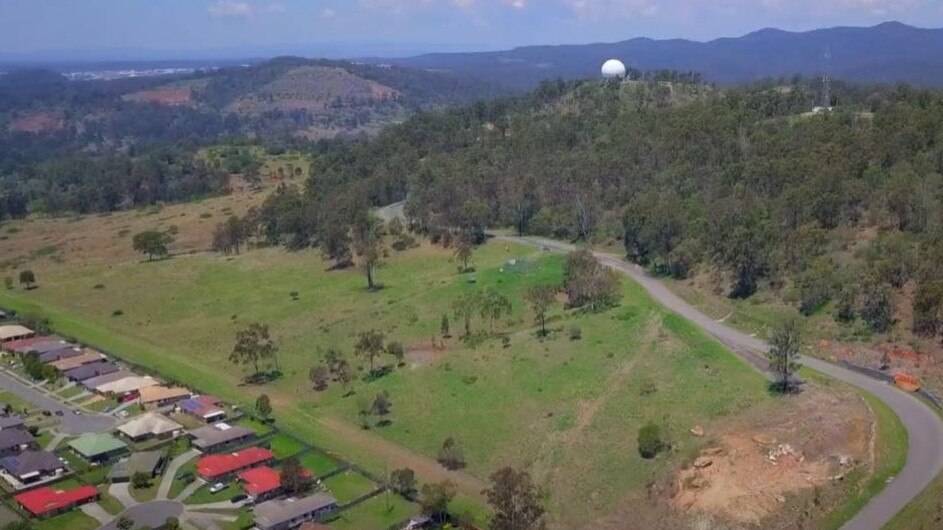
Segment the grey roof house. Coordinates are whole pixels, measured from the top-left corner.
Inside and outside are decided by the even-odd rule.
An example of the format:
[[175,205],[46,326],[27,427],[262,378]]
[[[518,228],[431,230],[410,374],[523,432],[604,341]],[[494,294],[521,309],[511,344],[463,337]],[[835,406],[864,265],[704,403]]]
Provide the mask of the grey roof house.
[[63,376],[73,381],[83,381],[95,377],[119,371],[119,368],[115,365],[106,361],[102,361],[84,365],[74,369],[63,372]]
[[299,526],[306,522],[320,520],[334,512],[337,508],[337,502],[335,498],[322,493],[318,493],[310,496],[298,499],[293,498],[267,501],[257,505],[253,511],[256,527],[262,530],[288,530]]
[[131,480],[131,476],[137,472],[142,472],[146,473],[152,477],[158,476],[163,470],[165,463],[165,454],[161,451],[146,451],[133,453],[130,457],[121,460],[113,466],[108,475],[111,482],[127,482]]
[[110,373],[94,377],[81,381],[82,385],[89,389],[93,389],[99,386],[130,377],[138,375],[133,372],[126,370],[119,370]]
[[65,464],[55,455],[46,451],[36,451],[28,450],[18,455],[5,457],[0,460],[0,465],[4,470],[22,483],[35,482],[47,476],[62,472],[67,469]]
[[0,414],[0,431],[4,430],[13,429],[25,429],[25,419],[19,416],[7,415]]
[[226,423],[218,423],[194,429],[187,433],[192,437],[191,445],[205,453],[219,451],[224,449],[250,440],[256,437],[256,432],[249,428],[237,425],[230,425]]
[[32,449],[37,448],[36,440],[33,436],[23,429],[7,429],[0,431],[0,457],[17,454],[28,449]]

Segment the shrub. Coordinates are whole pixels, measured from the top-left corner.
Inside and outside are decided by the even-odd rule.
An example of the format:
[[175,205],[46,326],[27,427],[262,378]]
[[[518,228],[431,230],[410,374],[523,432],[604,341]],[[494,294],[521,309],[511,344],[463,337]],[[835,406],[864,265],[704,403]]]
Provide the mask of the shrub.
[[123,310],[119,309],[117,309],[112,312],[112,316],[115,317],[122,316],[123,314]]
[[7,290],[12,290],[14,286],[14,281],[12,277],[8,276],[4,278],[4,283]]
[[445,440],[437,458],[438,462],[448,469],[453,471],[466,467],[466,463],[463,451],[457,441],[451,437],[445,438]]
[[104,289],[105,287],[105,285],[101,283],[100,283],[93,285],[93,289],[100,290]]
[[650,459],[655,457],[660,452],[665,449],[665,445],[662,439],[662,432],[660,426],[650,421],[640,429],[638,435],[638,451],[643,458]]
[[581,328],[575,325],[574,325],[569,328],[568,333],[569,339],[574,341],[581,340],[582,336]]

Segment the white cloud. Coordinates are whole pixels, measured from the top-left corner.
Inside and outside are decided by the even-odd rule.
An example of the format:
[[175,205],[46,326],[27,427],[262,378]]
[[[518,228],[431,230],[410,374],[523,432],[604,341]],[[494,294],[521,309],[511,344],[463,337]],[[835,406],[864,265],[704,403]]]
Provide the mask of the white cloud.
[[257,6],[247,1],[237,0],[218,0],[207,7],[207,11],[211,16],[218,17],[248,17],[262,13],[277,14],[285,13],[286,9],[284,5],[280,3],[269,3],[261,6]]

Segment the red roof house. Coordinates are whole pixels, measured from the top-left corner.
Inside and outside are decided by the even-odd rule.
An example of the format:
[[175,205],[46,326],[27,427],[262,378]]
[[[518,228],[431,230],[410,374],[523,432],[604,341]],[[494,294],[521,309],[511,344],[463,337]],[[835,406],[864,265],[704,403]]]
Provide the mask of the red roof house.
[[43,516],[58,513],[79,505],[97,500],[98,492],[95,487],[86,485],[69,490],[56,490],[50,487],[41,487],[15,496],[16,501],[35,516]]
[[[260,466],[242,472],[238,474],[239,479],[244,482],[244,489],[247,494],[256,499],[265,497],[277,491],[281,488],[281,473],[278,471],[267,466]],[[305,475],[310,477],[311,473],[305,469]]]
[[270,450],[257,447],[251,447],[238,452],[227,454],[208,455],[197,461],[197,473],[206,480],[213,480],[260,465],[266,464],[274,460],[274,455]]

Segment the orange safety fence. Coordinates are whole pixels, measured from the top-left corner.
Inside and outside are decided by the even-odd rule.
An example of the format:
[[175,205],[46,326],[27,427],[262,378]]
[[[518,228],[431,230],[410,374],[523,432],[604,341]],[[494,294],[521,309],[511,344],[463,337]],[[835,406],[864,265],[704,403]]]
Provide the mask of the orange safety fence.
[[894,381],[895,385],[904,390],[910,392],[917,392],[920,388],[919,380],[914,376],[901,372],[897,372],[894,376]]

